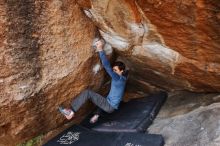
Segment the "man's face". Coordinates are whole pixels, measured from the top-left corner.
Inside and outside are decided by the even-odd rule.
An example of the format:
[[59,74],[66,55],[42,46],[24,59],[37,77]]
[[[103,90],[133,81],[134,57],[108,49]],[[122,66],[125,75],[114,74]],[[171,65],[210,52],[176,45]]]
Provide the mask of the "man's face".
[[123,70],[120,70],[118,66],[113,66],[113,71],[119,75],[122,75]]

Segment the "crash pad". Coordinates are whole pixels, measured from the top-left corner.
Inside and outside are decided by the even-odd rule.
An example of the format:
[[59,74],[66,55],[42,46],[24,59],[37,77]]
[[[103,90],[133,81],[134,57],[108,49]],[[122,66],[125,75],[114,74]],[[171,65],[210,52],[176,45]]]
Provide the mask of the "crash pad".
[[73,141],[75,141],[77,139],[77,135],[82,132],[90,131],[90,130],[86,128],[79,125],[74,125],[69,128],[65,130],[49,141],[45,144],[42,146],[57,146],[66,144],[69,145],[73,143]]
[[81,125],[82,125],[87,128],[97,131],[106,132],[144,132],[149,127],[156,116],[167,97],[167,93],[165,92],[158,92],[139,99],[131,100],[130,101],[125,103],[121,103],[119,109],[110,114],[107,113],[103,114],[95,124],[90,124],[89,119],[93,116],[92,112],[85,120],[82,121]]
[[162,146],[164,145],[164,141],[162,136],[160,135],[141,133],[125,133],[121,132],[117,133],[108,132],[104,132],[88,131],[87,129],[80,127],[74,124],[71,128],[66,130],[46,143],[44,146],[60,146],[64,145],[79,146]]

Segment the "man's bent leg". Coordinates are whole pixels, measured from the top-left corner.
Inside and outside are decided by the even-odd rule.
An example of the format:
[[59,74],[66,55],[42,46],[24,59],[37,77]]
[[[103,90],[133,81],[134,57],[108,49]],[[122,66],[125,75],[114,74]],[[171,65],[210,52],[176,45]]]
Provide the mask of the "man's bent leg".
[[76,98],[76,99],[73,100],[71,104],[72,108],[74,112],[78,111],[79,108],[90,98],[89,95],[89,90],[85,90],[79,94]]
[[108,113],[112,113],[114,110],[114,109],[108,102],[106,98],[97,93],[90,90],[89,93],[91,97],[91,99],[90,97],[91,101],[101,109]]
[[99,94],[90,90],[86,90],[84,91],[73,101],[71,105],[72,105],[73,110],[76,111],[89,99],[96,105],[102,109],[106,112],[110,113],[114,111],[114,108],[108,103],[107,99],[102,96]]

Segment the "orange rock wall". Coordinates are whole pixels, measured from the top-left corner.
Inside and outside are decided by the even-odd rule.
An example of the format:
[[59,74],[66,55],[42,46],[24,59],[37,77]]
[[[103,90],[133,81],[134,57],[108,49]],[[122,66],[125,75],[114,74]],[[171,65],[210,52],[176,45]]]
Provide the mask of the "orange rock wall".
[[[0,145],[5,145],[10,146],[28,139],[32,138],[59,126],[67,120],[57,111],[58,105],[62,104],[69,106],[72,99],[84,89],[89,88],[96,90],[100,88],[103,78],[103,72],[93,72],[95,65],[100,64],[98,57],[95,52],[91,48],[91,44],[95,35],[96,28],[92,23],[83,13],[75,1],[69,0],[61,1],[57,0],[53,1],[48,0],[19,0],[17,1],[10,0],[6,1],[0,1],[0,64],[1,68],[0,73],[0,88],[1,92],[0,101]],[[86,109],[84,107],[79,114],[85,113]],[[78,122],[79,118],[74,121]]]
[[[195,92],[220,92],[220,28],[220,4],[218,0],[142,0],[66,0],[62,1],[58,0],[9,0],[0,2],[0,94],[0,145],[13,145],[48,131],[63,124],[66,120],[56,111],[59,104],[69,105],[72,98],[88,87],[98,91],[103,81],[103,71],[99,72],[99,67],[100,63],[97,55],[91,47],[97,26],[101,35],[109,45],[115,48],[116,53],[120,59],[124,61],[130,70],[129,81],[129,88],[132,92],[143,93],[152,91],[158,88],[170,91],[177,90],[187,90]],[[83,108],[75,122],[86,112],[86,108]]]
[[99,30],[104,39],[116,49],[119,56],[128,62],[131,72],[131,78],[135,84],[142,82],[143,87],[148,84],[171,91],[176,90],[188,90],[198,92],[220,92],[220,76],[219,72],[220,66],[220,38],[220,4],[218,0],[199,0],[195,1],[181,0],[126,0],[104,0],[102,1],[96,0],[91,2],[91,6],[85,9],[84,8],[85,13],[99,28]]

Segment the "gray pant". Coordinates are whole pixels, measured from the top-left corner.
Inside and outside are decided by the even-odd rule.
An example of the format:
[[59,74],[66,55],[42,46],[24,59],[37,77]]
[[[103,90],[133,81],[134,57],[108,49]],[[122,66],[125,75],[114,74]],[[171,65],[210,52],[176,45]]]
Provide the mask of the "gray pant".
[[73,109],[75,112],[78,111],[79,108],[88,100],[90,100],[96,105],[103,110],[108,113],[112,113],[114,110],[114,108],[108,103],[107,99],[99,94],[94,92],[90,90],[87,90],[83,91],[79,96],[78,95],[74,101],[72,101],[71,105]]

